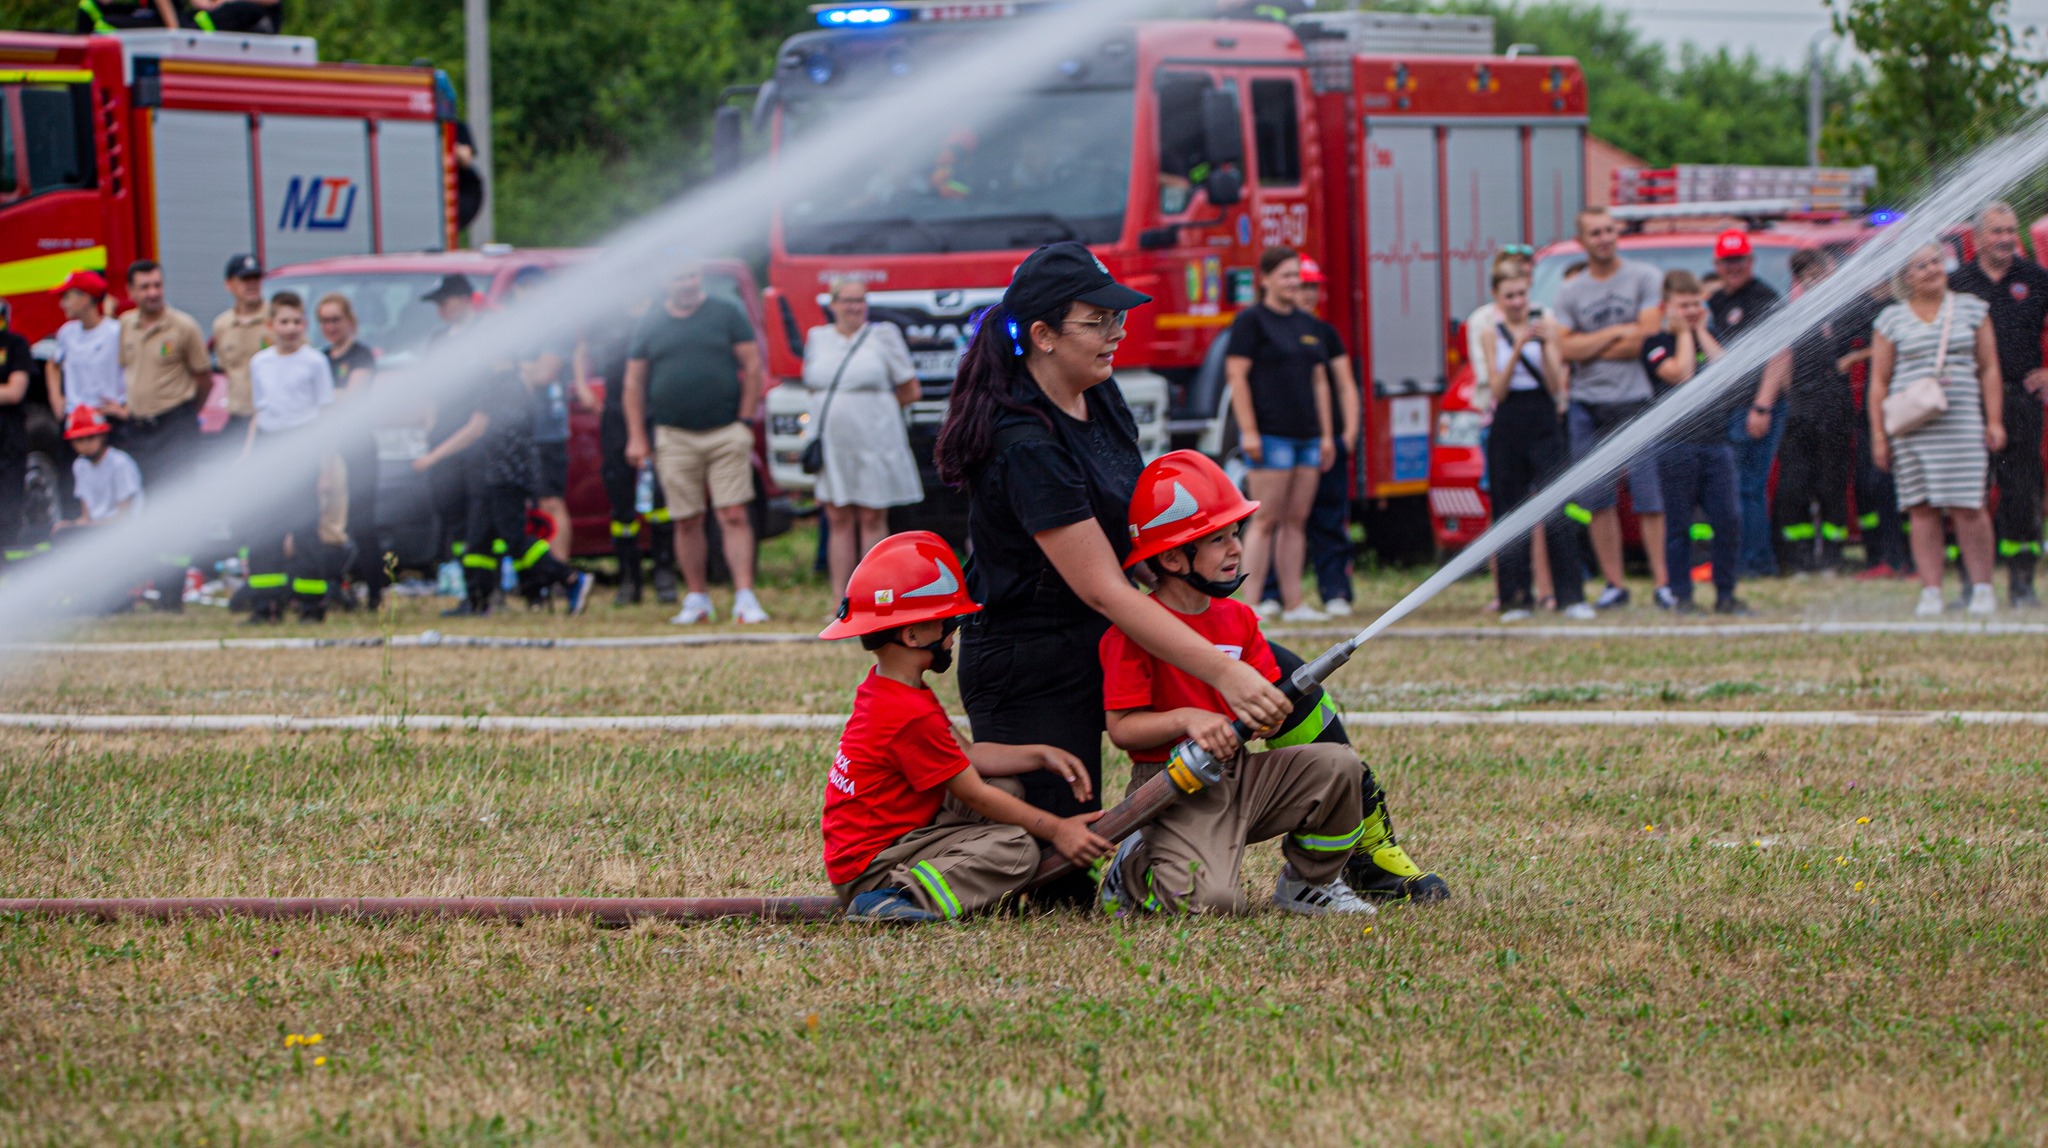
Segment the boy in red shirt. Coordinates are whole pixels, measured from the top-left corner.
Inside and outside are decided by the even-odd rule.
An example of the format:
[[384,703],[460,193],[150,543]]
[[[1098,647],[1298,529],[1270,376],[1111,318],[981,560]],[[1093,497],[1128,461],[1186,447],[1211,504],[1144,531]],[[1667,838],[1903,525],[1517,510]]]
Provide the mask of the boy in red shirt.
[[1039,868],[1039,838],[1082,867],[1110,852],[1112,846],[1088,828],[1101,811],[1062,819],[985,780],[1047,769],[1068,780],[1079,800],[1089,799],[1090,777],[1074,755],[1048,745],[1011,746],[977,742],[963,748],[941,703],[923,681],[925,671],[943,673],[951,665],[953,634],[960,617],[981,610],[966,594],[960,564],[948,545],[934,533],[919,531],[885,537],[854,569],[838,618],[821,632],[820,638],[860,637],[877,664],[860,686],[828,780],[822,823],[828,879],[852,918],[883,921],[929,921],[954,918],[986,908],[1021,887]]
[[[1189,737],[1229,768],[1224,781],[1181,798],[1149,826],[1125,839],[1106,872],[1099,899],[1105,910],[1246,912],[1240,869],[1245,846],[1282,836],[1283,867],[1272,899],[1280,908],[1306,914],[1375,912],[1342,879],[1346,862],[1365,833],[1361,796],[1362,765],[1347,746],[1314,743],[1245,754],[1232,728],[1228,705],[1212,688],[1148,653],[1114,627],[1101,640],[1108,732],[1112,742],[1132,754],[1132,790],[1160,771],[1176,743]],[[1253,610],[1230,597],[1242,581],[1240,525],[1255,509],[1214,462],[1185,449],[1155,459],[1140,476],[1129,515],[1133,544],[1127,565],[1150,558],[1162,574],[1154,598],[1222,650],[1277,680],[1281,673]]]

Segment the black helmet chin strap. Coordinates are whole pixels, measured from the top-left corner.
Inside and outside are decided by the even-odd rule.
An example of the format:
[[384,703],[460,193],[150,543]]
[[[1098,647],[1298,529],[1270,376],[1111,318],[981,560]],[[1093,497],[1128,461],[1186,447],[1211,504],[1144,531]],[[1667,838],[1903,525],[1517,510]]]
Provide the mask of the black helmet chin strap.
[[1178,578],[1196,590],[1214,599],[1226,599],[1232,597],[1247,579],[1248,573],[1241,572],[1236,578],[1226,582],[1210,580],[1202,577],[1194,572],[1194,563],[1196,548],[1194,544],[1184,544],[1181,549],[1188,562],[1188,569],[1185,573],[1168,571],[1170,575]]

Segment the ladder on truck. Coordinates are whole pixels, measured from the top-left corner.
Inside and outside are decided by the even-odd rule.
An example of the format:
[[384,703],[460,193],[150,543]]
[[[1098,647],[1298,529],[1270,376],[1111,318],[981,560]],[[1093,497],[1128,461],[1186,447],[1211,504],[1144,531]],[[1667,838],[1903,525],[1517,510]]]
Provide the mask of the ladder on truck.
[[1625,221],[1711,216],[1778,217],[1805,215],[1837,216],[1860,212],[1876,180],[1876,168],[1812,167],[1751,165],[1678,165],[1664,168],[1626,167],[1613,170],[1609,192],[1612,214]]

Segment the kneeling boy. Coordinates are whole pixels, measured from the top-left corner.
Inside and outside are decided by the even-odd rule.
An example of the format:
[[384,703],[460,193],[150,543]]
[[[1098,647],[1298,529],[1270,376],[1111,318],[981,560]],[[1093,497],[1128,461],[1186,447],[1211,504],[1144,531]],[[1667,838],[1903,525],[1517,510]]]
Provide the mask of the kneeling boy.
[[877,664],[862,683],[829,776],[822,823],[828,879],[852,918],[919,922],[951,919],[989,907],[1024,884],[1040,865],[1039,839],[1083,867],[1110,852],[1111,844],[1088,829],[1100,812],[1061,819],[984,780],[1047,769],[1067,779],[1079,799],[1089,798],[1089,775],[1074,756],[1051,746],[1009,746],[978,742],[962,748],[944,708],[923,680],[924,672],[946,672],[958,618],[981,610],[967,595],[959,562],[944,540],[919,530],[885,538],[856,566],[838,617],[819,634],[822,639],[859,637]]

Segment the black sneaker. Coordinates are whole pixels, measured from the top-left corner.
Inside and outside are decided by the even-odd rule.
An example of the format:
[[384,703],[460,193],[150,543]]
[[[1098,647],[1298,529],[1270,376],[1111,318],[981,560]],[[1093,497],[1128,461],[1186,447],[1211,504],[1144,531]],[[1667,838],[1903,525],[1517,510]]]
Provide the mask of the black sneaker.
[[1447,901],[1452,897],[1447,880],[1433,872],[1425,872],[1405,877],[1385,870],[1365,859],[1354,857],[1347,865],[1344,877],[1347,884],[1362,898],[1392,902],[1426,903]]
[[676,573],[673,569],[657,565],[654,570],[653,581],[657,602],[664,604],[673,604],[679,601],[679,590]]
[[1658,609],[1668,611],[1676,610],[1679,604],[1679,600],[1672,589],[1668,586],[1658,586],[1653,593],[1653,603]]
[[476,603],[466,600],[457,605],[441,611],[440,616],[446,618],[475,617],[487,616],[490,611],[488,606],[479,607]]
[[1605,610],[1627,606],[1632,598],[1630,592],[1626,587],[1609,584],[1598,597],[1593,604],[1596,610]]
[[1752,616],[1754,611],[1738,598],[1730,597],[1717,601],[1714,607],[1714,613],[1722,616],[1745,617]]
[[2023,587],[2013,587],[2009,598],[2011,607],[2015,609],[2041,609],[2042,602],[2031,584]]
[[1686,598],[1678,601],[1673,612],[1681,616],[1698,616],[1704,612],[1692,598]]

